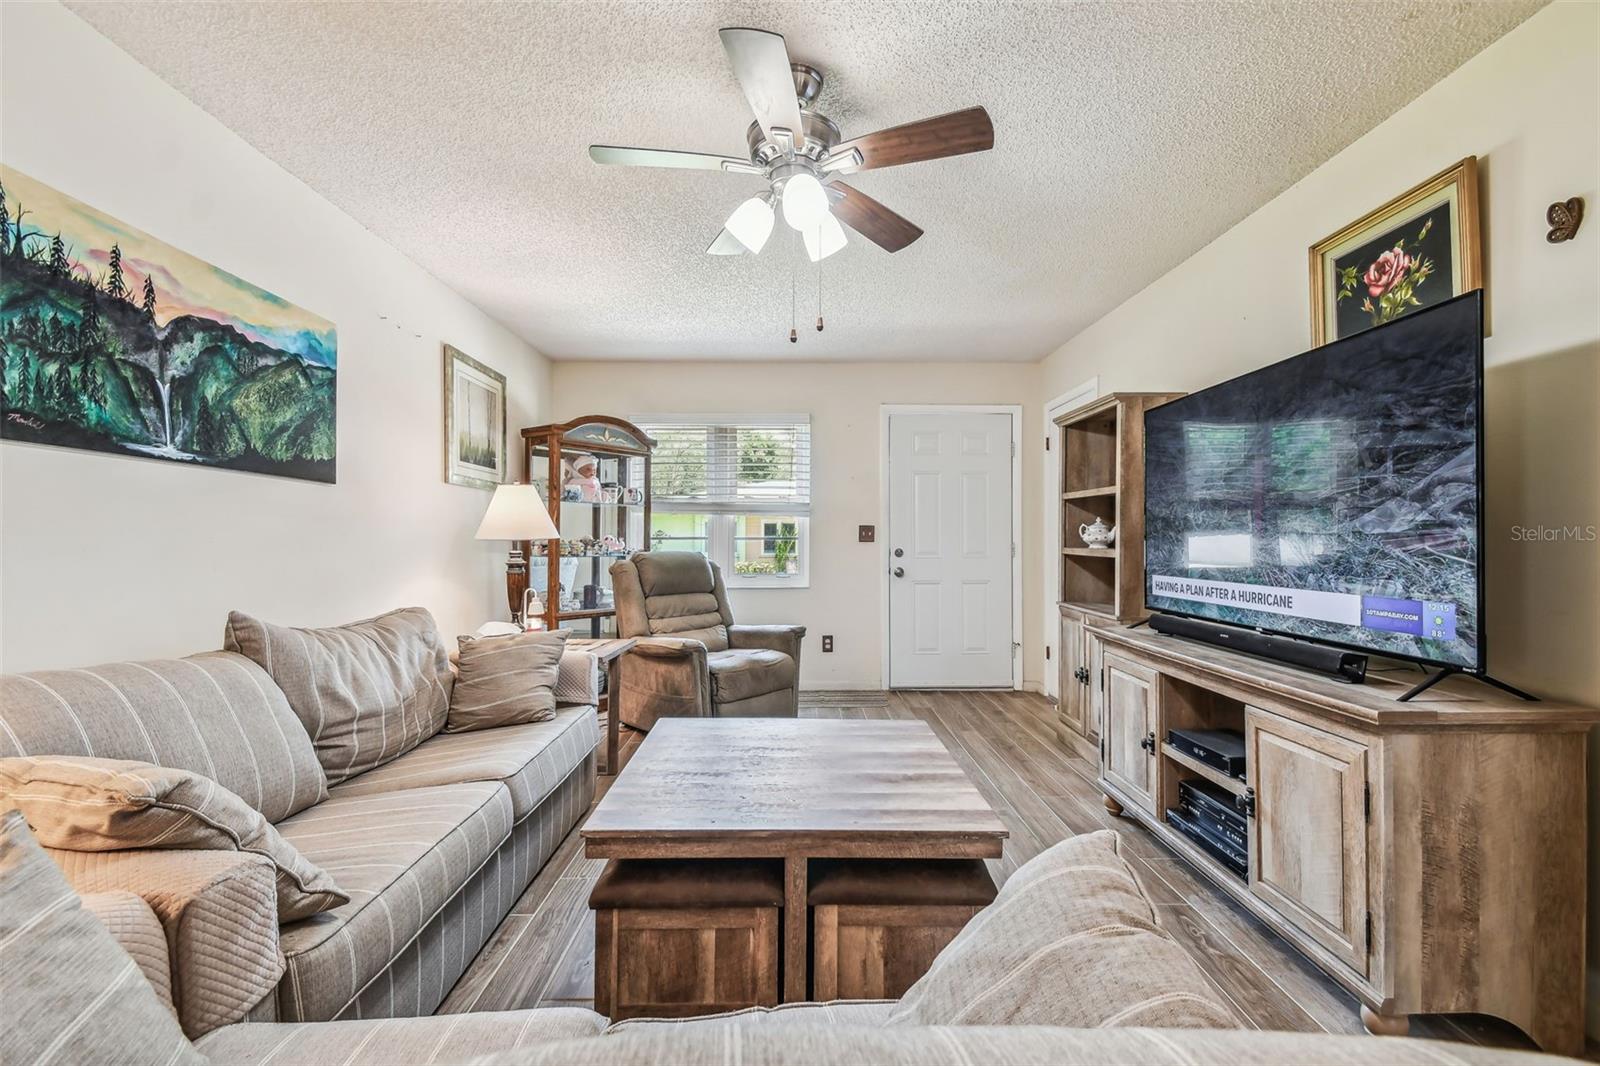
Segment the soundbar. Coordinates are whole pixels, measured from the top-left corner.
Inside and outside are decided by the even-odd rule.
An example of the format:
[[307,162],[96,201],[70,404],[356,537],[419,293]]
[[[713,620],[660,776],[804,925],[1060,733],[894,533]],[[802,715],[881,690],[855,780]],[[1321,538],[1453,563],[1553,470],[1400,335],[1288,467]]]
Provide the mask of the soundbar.
[[1154,631],[1187,638],[1323,673],[1343,682],[1358,684],[1364,682],[1368,660],[1366,655],[1299,640],[1261,633],[1250,629],[1175,615],[1156,613],[1148,621]]

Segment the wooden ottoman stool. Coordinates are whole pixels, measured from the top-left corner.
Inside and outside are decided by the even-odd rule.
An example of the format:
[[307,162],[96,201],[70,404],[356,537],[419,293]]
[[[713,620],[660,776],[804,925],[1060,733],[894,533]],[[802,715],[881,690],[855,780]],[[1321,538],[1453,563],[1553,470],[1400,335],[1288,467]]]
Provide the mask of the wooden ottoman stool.
[[808,899],[813,918],[813,999],[898,999],[925,973],[935,957],[973,917],[993,900],[997,890],[983,860],[814,860],[810,866]]
[[595,913],[595,1010],[616,1020],[639,1016],[678,1017],[713,1013],[778,1002],[780,913],[784,894],[781,862],[752,860],[640,860],[611,860],[591,892],[589,902]]

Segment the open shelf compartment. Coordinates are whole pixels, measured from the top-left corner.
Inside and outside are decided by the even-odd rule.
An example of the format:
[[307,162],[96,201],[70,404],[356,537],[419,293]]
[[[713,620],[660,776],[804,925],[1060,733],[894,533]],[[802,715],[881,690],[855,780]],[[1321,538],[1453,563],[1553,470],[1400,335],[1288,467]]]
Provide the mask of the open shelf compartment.
[[[1183,781],[1205,781],[1220,788],[1238,803],[1242,803],[1247,793],[1246,783],[1173,747],[1167,742],[1166,733],[1173,729],[1231,730],[1244,735],[1246,706],[1242,701],[1169,675],[1161,675],[1158,682],[1164,729],[1157,749],[1163,765],[1159,774],[1160,790],[1156,816],[1181,836],[1181,831],[1167,816],[1167,810],[1181,807],[1180,786]],[[1185,837],[1194,858],[1229,876],[1248,880],[1235,870],[1222,863]],[[1250,854],[1250,837],[1254,832],[1254,819],[1247,819],[1246,855]]]

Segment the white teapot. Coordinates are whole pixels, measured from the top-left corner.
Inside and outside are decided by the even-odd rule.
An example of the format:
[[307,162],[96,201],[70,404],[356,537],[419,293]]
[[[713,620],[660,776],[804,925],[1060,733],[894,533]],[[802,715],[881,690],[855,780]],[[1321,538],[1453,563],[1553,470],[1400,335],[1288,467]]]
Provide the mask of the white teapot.
[[1092,524],[1081,524],[1079,528],[1080,535],[1087,547],[1094,548],[1109,548],[1115,541],[1116,527],[1107,527],[1101,518],[1097,517]]

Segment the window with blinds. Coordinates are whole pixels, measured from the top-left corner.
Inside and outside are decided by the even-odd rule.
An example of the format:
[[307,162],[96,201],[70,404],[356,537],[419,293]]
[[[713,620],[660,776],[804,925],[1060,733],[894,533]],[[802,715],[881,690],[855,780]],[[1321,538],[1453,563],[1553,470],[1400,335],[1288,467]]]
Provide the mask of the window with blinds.
[[773,416],[645,416],[633,420],[658,443],[651,462],[652,519],[651,546],[657,550],[697,550],[718,563],[729,586],[800,587],[807,585],[811,466],[809,417],[802,414]]

